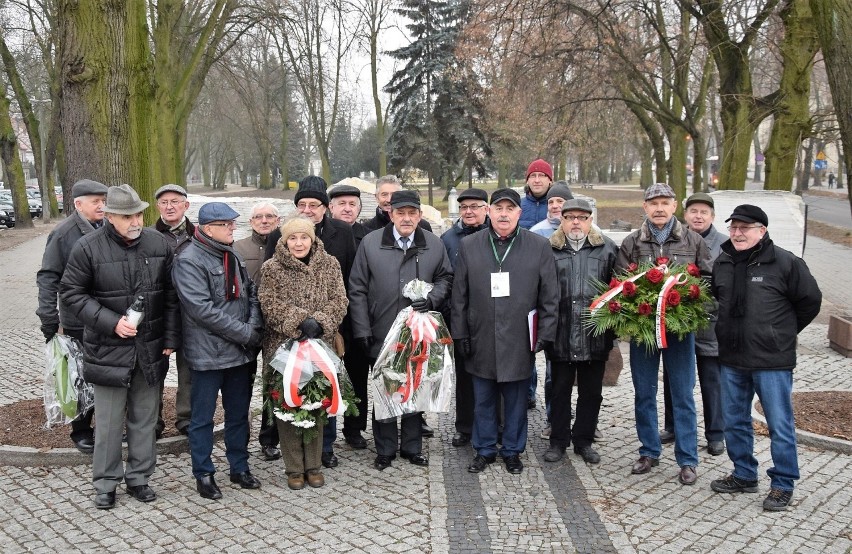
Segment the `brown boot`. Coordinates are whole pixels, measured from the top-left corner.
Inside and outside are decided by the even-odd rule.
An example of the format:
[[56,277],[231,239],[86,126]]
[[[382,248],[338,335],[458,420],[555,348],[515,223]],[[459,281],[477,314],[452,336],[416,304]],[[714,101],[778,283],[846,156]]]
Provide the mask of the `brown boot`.
[[288,474],[288,487],[293,490],[302,490],[305,486],[305,478],[303,474],[297,473]]
[[324,477],[321,471],[317,469],[312,470],[308,470],[306,474],[306,478],[308,485],[314,488],[318,488],[324,486],[325,482]]

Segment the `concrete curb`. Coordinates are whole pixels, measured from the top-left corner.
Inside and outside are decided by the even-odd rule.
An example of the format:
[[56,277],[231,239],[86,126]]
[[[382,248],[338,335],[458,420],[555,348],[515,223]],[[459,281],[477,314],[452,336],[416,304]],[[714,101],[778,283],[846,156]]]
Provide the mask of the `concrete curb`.
[[[19,467],[66,467],[91,464],[92,455],[87,455],[80,452],[75,448],[56,448],[44,450],[28,447],[0,445],[0,465]],[[156,446],[158,455],[179,454],[189,451],[188,438],[182,435],[173,437],[163,438],[157,441]],[[214,426],[214,441],[220,440],[224,434],[224,423]],[[122,449],[126,459],[127,449],[125,444]]]
[[[852,441],[848,441],[816,434],[796,428],[796,434],[797,444],[825,450],[829,450],[848,455],[852,455]],[[766,419],[755,409],[759,399],[755,398],[752,405],[752,418],[766,426]],[[794,392],[822,392],[835,391],[840,389],[811,389],[807,390],[797,390]]]

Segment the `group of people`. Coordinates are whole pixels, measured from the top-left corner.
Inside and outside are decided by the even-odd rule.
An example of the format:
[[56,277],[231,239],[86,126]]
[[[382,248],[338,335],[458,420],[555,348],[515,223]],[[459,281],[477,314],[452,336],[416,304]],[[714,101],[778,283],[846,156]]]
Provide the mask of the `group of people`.
[[[343,416],[343,438],[353,449],[366,449],[368,374],[400,309],[443,312],[455,343],[456,403],[454,446],[476,450],[467,470],[477,474],[500,457],[508,473],[521,474],[527,441],[528,409],[535,407],[535,354],[544,351],[547,361],[545,392],[549,446],[543,460],[558,463],[569,446],[588,464],[602,460],[593,445],[596,438],[605,363],[616,340],[610,333],[594,337],[585,323],[585,311],[598,294],[594,282],[605,282],[634,264],[666,257],[679,264],[695,263],[712,283],[718,303],[716,329],[682,339],[670,335],[666,350],[650,350],[630,344],[639,455],[631,473],[644,474],[658,464],[664,442],[674,441],[681,484],[697,482],[697,420],[693,397],[697,359],[709,453],[719,456],[726,447],[735,467],[731,475],[710,484],[718,492],[757,491],[757,463],[752,452],[750,403],[755,391],[764,403],[772,444],[771,491],[763,507],[782,510],[789,504],[798,470],[791,401],[796,334],[818,314],[821,295],[804,262],[769,240],[767,215],[756,206],[740,205],[732,215],[729,241],[713,227],[714,198],[701,192],[687,198],[683,224],[676,217],[675,192],[663,183],[645,191],[645,223],[618,246],[594,224],[592,205],[573,196],[566,183],[554,184],[552,167],[541,158],[529,164],[524,197],[511,189],[465,189],[458,197],[460,218],[439,238],[423,218],[419,196],[390,175],[378,180],[376,216],[360,223],[360,189],[342,184],[328,190],[324,180],[313,175],[301,180],[295,199],[297,214],[282,222],[274,204],[257,203],[250,213],[251,236],[233,241],[238,213],[223,202],[202,205],[195,225],[187,219],[188,193],[178,185],[163,185],[154,195],[160,217],[150,229],[141,225],[147,205],[129,185],[110,187],[85,179],[72,187],[76,211],[50,233],[39,278],[39,315],[46,340],[62,332],[83,342],[85,379],[94,385],[98,433],[93,433],[91,412],[74,420],[71,437],[78,449],[92,454],[96,508],[113,508],[116,488],[124,480],[129,494],[144,503],[157,497],[148,482],[156,463],[155,441],[162,431],[162,394],[169,357],[175,351],[178,374],[175,427],[188,436],[197,491],[203,498],[221,499],[212,459],[214,410],[220,392],[225,415],[225,445],[230,481],[250,490],[262,485],[249,469],[249,405],[261,351],[262,391],[269,394],[272,356],[286,340],[322,339],[331,344],[342,338],[344,364],[358,400],[358,415]],[[283,459],[290,489],[324,486],[323,468],[336,467],[334,417],[309,441],[292,424],[264,409],[258,439],[264,460]],[[431,431],[420,413],[372,422],[376,470],[385,470],[398,456],[419,467],[429,464],[422,440]],[[657,427],[656,391],[662,356],[669,414],[662,432]],[[416,278],[433,285],[427,297],[413,302],[403,295],[405,285]],[[134,327],[124,313],[140,295],[144,300],[144,318]],[[121,445],[125,433],[129,459],[122,466]],[[572,388],[577,383],[576,413],[572,416]]]

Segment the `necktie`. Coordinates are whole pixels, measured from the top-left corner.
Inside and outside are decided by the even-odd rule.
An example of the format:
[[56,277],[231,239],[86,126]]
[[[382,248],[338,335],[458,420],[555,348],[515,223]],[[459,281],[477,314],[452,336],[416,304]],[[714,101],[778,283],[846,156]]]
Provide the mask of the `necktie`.
[[400,241],[402,248],[404,252],[407,251],[408,245],[410,239],[406,236],[407,237],[400,237]]

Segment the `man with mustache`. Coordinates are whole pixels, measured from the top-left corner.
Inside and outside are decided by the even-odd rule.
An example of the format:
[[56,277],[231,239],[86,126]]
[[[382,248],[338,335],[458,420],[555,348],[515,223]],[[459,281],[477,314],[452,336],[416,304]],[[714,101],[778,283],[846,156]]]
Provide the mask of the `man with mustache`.
[[[83,377],[94,386],[95,406],[98,416],[92,465],[93,484],[97,494],[94,501],[96,509],[110,509],[115,505],[115,489],[124,479],[128,494],[142,502],[152,502],[157,496],[148,483],[156,465],[155,429],[160,399],[160,385],[168,369],[168,358],[180,344],[179,308],[171,276],[174,253],[160,233],[143,227],[143,211],[148,206],[129,185],[110,187],[104,209],[107,221],[102,228],[81,238],[74,247],[61,281],[60,292],[62,300],[85,326]],[[131,322],[124,313],[140,295],[144,301],[144,317],[137,325]],[[126,426],[128,453],[126,466],[122,462],[122,436]]]
[[[382,228],[388,225],[391,221],[390,215],[392,210],[391,201],[393,193],[402,190],[402,185],[399,179],[394,175],[386,175],[379,178],[376,183],[376,198],[378,205],[376,209],[376,215],[372,218],[364,222],[364,226],[370,231]],[[431,232],[432,228],[429,222],[421,218],[418,224],[421,228]]]
[[[650,350],[634,341],[630,342],[630,362],[635,394],[635,413],[637,434],[640,442],[639,459],[632,465],[631,474],[649,473],[653,467],[658,465],[661,449],[656,400],[660,357],[668,370],[673,409],[675,440],[675,457],[680,469],[678,479],[684,485],[694,485],[697,478],[696,467],[698,463],[697,444],[697,423],[693,392],[695,384],[695,359],[694,336],[691,332],[682,340],[672,333],[667,333],[668,348]],[[709,276],[711,270],[709,249],[701,236],[680,223],[674,215],[677,208],[674,191],[666,183],[656,183],[645,191],[643,207],[646,217],[641,227],[625,238],[620,248],[616,262],[616,271],[624,271],[632,264],[656,263],[657,258],[666,258],[669,264],[696,264],[704,275]]]

